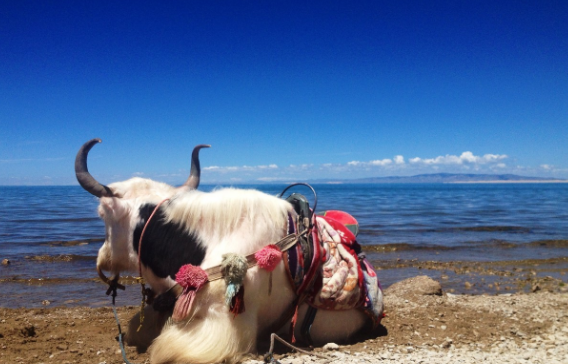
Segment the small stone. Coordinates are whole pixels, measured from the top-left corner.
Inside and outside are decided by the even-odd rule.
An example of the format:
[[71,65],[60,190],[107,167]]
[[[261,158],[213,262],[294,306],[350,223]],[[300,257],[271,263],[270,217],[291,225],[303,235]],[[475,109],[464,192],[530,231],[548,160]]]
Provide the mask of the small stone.
[[45,306],[50,305],[51,302],[48,300],[43,300],[42,302],[42,306],[43,305]]
[[6,266],[10,264],[11,263],[9,259],[3,259],[1,263],[1,264]]
[[337,350],[339,349],[339,345],[334,343],[329,343],[323,346],[324,351],[325,350],[330,351]]

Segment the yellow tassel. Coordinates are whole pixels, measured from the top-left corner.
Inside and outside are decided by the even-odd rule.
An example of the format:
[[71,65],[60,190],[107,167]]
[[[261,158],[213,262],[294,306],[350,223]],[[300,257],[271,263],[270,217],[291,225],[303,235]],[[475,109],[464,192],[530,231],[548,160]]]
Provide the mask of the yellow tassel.
[[144,312],[146,297],[146,290],[144,282],[142,277],[139,278],[141,284],[142,298],[140,312],[140,324],[137,330],[138,333],[142,327],[144,319]]

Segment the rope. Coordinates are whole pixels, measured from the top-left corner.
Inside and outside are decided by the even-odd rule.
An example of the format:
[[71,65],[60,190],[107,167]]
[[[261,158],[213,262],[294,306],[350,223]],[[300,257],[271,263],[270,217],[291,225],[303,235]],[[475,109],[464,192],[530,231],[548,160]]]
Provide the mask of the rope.
[[138,244],[138,261],[139,281],[141,285],[141,290],[142,296],[140,312],[140,324],[137,330],[137,332],[141,330],[144,320],[144,310],[147,294],[148,293],[145,284],[142,274],[141,251],[142,247],[142,243],[145,232],[151,220],[160,207],[164,202],[169,201],[168,197],[157,204],[145,224],[141,233]]
[[126,364],[133,364],[126,357],[126,351],[124,348],[124,343],[122,342],[122,338],[124,335],[121,328],[120,327],[120,321],[116,312],[116,308],[114,302],[114,298],[113,296],[112,303],[112,311],[114,314],[114,319],[116,320],[116,324],[118,327],[118,345],[120,346],[120,350],[122,353],[122,358]]
[[303,354],[308,355],[313,355],[320,358],[327,360],[331,362],[333,359],[325,355],[307,351],[299,348],[287,342],[276,334],[272,332],[271,337],[271,343],[269,351],[264,357],[265,363],[280,363],[273,357],[274,351],[274,340],[277,340],[289,348],[297,351]]

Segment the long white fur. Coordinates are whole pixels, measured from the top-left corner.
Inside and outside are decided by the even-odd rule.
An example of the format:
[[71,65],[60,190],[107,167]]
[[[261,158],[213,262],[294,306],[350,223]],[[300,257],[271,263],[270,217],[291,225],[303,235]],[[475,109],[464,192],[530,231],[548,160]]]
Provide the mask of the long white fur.
[[[150,180],[136,178],[109,185],[121,198],[102,198],[99,210],[107,228],[107,238],[100,251],[97,264],[116,273],[121,270],[137,270],[137,257],[132,247],[132,232],[139,220],[136,212],[143,203],[157,203],[167,197],[171,201],[166,205],[167,217],[170,221],[179,224],[198,236],[200,241],[206,245],[207,251],[201,267],[206,268],[220,264],[224,253],[234,253],[247,255],[277,241],[286,234],[287,214],[293,212],[290,204],[280,199],[255,190],[221,189],[209,193],[181,190]],[[249,269],[244,282],[245,292],[245,312],[234,317],[224,301],[226,287],[223,280],[211,282],[198,291],[192,311],[186,321],[164,325],[161,332],[154,327],[144,328],[139,333],[132,330],[137,322],[136,316],[132,322],[126,339],[130,344],[145,347],[159,333],[149,348],[152,363],[205,363],[237,360],[244,354],[255,348],[257,336],[265,331],[289,309],[295,296],[285,272],[284,264],[280,263],[273,273],[273,291],[268,295],[269,273],[257,267]],[[345,340],[365,324],[365,315],[357,310],[335,312],[319,311],[312,329],[312,338],[319,344],[329,341]],[[152,288],[160,292],[172,286],[171,279],[159,280],[148,271],[143,269],[144,278],[151,280]],[[148,322],[163,325],[165,319],[147,308],[146,315]],[[302,319],[306,309],[305,305],[300,310],[299,323]]]

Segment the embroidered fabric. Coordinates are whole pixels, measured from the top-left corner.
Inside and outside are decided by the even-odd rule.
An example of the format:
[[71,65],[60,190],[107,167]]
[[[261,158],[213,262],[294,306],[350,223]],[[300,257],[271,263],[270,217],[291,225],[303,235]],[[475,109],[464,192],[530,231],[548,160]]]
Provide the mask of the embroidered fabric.
[[[375,327],[383,317],[383,295],[377,275],[371,265],[365,258],[353,232],[353,227],[344,225],[344,221],[353,221],[356,225],[356,220],[350,215],[341,211],[334,211],[334,214],[315,217],[313,240],[313,245],[321,248],[320,268],[314,280],[313,287],[309,289],[307,301],[312,307],[328,310],[344,310],[359,308],[369,315]],[[308,259],[302,254],[302,248],[298,245],[285,253],[285,260],[290,280],[297,291],[304,285],[308,275],[308,268],[314,268],[305,263]],[[335,218],[342,220],[339,223]]]

